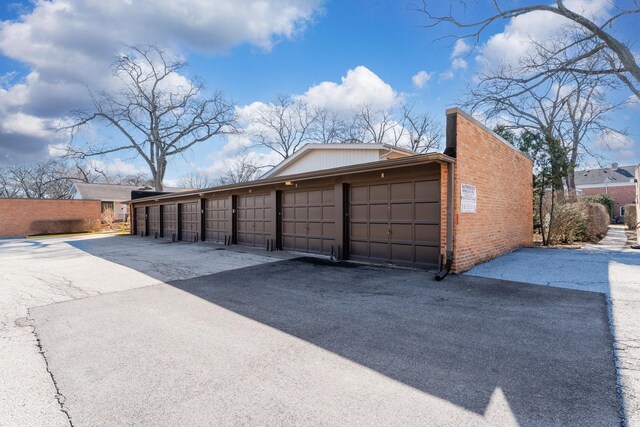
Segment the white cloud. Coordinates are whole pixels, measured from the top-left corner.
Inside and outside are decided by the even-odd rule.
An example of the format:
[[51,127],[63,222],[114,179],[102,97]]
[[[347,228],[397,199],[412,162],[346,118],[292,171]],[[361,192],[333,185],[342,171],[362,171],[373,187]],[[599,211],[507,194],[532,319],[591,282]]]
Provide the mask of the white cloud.
[[454,45],[454,48],[451,55],[451,59],[453,59],[461,56],[467,53],[471,50],[471,46],[467,44],[465,40],[463,39],[457,39]]
[[461,58],[457,58],[452,61],[451,65],[451,69],[454,70],[465,70],[469,67],[468,66],[467,62],[463,59]]
[[429,73],[423,70],[421,70],[412,77],[412,80],[413,86],[419,89],[423,88],[429,81],[432,77],[434,73]]
[[[504,64],[515,64],[522,55],[527,54],[535,42],[542,42],[557,39],[571,22],[558,14],[542,11],[535,11],[512,18],[506,26],[503,32],[493,35],[482,48],[477,60],[485,67],[496,66]],[[608,0],[567,0],[564,5],[572,10],[597,20],[607,16],[614,4]]]
[[341,83],[325,81],[309,88],[303,96],[310,104],[325,108],[337,112],[346,112],[363,105],[367,105],[376,110],[386,109],[397,104],[400,97],[393,88],[365,66],[359,66],[354,69],[348,70],[347,74],[341,78]]
[[108,161],[93,159],[88,162],[91,168],[102,171],[109,175],[116,175],[120,174],[125,175],[132,175],[141,173],[145,174],[149,174],[148,168],[137,166],[132,163],[119,158],[115,158]]
[[454,78],[455,77],[455,73],[451,70],[448,70],[439,74],[439,81],[442,82],[450,80]]
[[608,149],[612,151],[627,150],[633,147],[634,143],[633,139],[628,136],[618,132],[612,131],[607,131],[601,133],[596,141],[597,145],[598,145],[602,148]]
[[[177,52],[183,49],[214,53],[225,52],[237,45],[248,44],[268,52],[279,40],[294,38],[309,25],[321,11],[323,0],[170,0],[166,1],[144,0],[129,1],[119,0],[38,0],[33,2],[31,9],[22,13],[17,20],[0,22],[0,54],[26,65],[30,70],[25,79],[17,80],[15,74],[6,74],[0,77],[0,162],[9,161],[27,154],[29,159],[47,152],[48,138],[34,135],[33,129],[25,134],[17,133],[21,129],[12,124],[5,125],[6,118],[18,113],[45,119],[64,116],[68,111],[88,105],[87,86],[97,91],[115,86],[115,79],[109,74],[114,52],[121,49],[123,42],[130,45],[151,44],[165,46]],[[1,129],[11,129],[11,134]]]

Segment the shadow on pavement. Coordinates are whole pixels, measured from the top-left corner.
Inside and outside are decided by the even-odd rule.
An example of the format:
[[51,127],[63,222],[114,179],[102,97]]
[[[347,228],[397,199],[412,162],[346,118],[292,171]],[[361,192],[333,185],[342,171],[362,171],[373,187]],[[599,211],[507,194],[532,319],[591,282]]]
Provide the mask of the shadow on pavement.
[[[434,282],[432,276],[423,272],[329,262],[313,258],[299,258],[228,271],[169,283],[174,287],[313,344],[417,389],[479,414],[484,415],[497,388],[502,390],[518,423],[523,425],[619,425],[615,374],[605,298],[602,294],[528,285],[469,276],[450,276],[445,282]],[[78,246],[91,254],[95,246]],[[101,256],[96,246],[94,255]],[[122,259],[121,265],[131,264]]]
[[558,289],[536,287],[484,279],[453,276],[441,284],[432,281],[431,276],[418,272],[329,263],[315,259],[306,258],[263,265],[175,282],[171,285],[218,305],[312,343],[413,387],[480,414],[484,413],[496,388],[502,389],[520,425],[583,424],[613,425],[618,423],[615,378],[605,300],[602,295]]

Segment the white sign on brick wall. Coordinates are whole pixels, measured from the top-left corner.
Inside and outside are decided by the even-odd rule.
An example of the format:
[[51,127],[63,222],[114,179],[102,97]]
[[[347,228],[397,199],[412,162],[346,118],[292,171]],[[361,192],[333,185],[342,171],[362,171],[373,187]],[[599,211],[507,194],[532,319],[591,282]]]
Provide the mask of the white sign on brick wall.
[[476,206],[477,194],[475,185],[465,184],[461,184],[461,201],[460,212],[465,213],[476,213]]

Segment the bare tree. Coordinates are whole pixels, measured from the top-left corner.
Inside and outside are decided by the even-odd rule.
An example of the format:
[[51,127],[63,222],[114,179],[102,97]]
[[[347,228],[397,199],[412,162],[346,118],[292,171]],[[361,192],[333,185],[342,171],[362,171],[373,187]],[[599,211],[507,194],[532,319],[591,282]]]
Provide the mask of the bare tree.
[[[474,21],[465,21],[454,16],[452,3],[449,14],[443,15],[433,14],[428,0],[424,0],[416,8],[428,18],[425,27],[433,27],[443,24],[450,24],[463,32],[455,38],[472,38],[477,45],[483,32],[492,24],[503,19],[509,19],[536,11],[540,11],[564,17],[568,20],[572,36],[564,43],[551,45],[547,53],[547,62],[550,66],[540,71],[521,76],[520,82],[533,87],[539,80],[545,80],[559,73],[571,72],[588,75],[615,76],[640,100],[640,67],[628,44],[615,35],[620,20],[625,17],[640,14],[640,6],[636,0],[628,1],[628,7],[617,6],[612,16],[598,21],[568,8],[563,0],[556,0],[555,4],[542,3],[512,8],[503,8],[498,0],[492,0],[494,11],[485,18]],[[598,67],[584,66],[594,60]],[[466,6],[465,1],[455,2]]]
[[328,144],[329,143],[342,143],[350,139],[349,127],[348,123],[335,112],[324,108],[317,108],[315,116],[316,117],[316,121],[311,139],[315,142]]
[[222,173],[219,179],[219,185],[226,185],[238,183],[248,182],[259,178],[259,173],[260,167],[251,159],[247,155],[243,155],[228,162],[227,168]]
[[3,197],[66,199],[71,198],[71,186],[72,182],[71,172],[65,163],[59,159],[52,159],[47,161],[35,163],[10,166],[5,167],[0,173],[0,189]]
[[313,129],[317,122],[317,111],[301,99],[293,99],[289,96],[279,94],[275,101],[258,107],[257,115],[250,127],[250,132],[257,146],[267,148],[277,153],[285,159],[293,154],[306,143],[312,141]]
[[179,187],[186,188],[195,189],[199,189],[211,187],[215,185],[215,181],[210,174],[203,172],[198,171],[194,171],[181,177],[179,181]]
[[236,133],[236,116],[234,106],[218,91],[210,98],[202,97],[203,85],[197,78],[188,79],[179,73],[186,67],[186,63],[180,60],[171,59],[169,54],[161,48],[153,46],[131,47],[132,56],[122,55],[116,60],[114,73],[122,82],[122,89],[116,93],[103,92],[99,97],[92,96],[94,111],[78,111],[74,113],[76,120],[71,126],[64,128],[75,135],[77,130],[92,122],[103,122],[123,138],[120,142],[105,146],[92,146],[88,144],[72,148],[73,153],[82,158],[107,154],[122,151],[130,151],[144,160],[147,164],[157,190],[163,190],[163,181],[169,160],[216,135]]
[[368,143],[375,143],[380,144],[390,142],[395,145],[399,143],[404,135],[405,131],[402,121],[403,117],[398,121],[395,116],[395,111],[391,109],[377,110],[373,110],[369,105],[363,105],[356,115],[356,121],[355,126],[362,126],[363,142]]
[[404,116],[403,125],[406,130],[409,140],[409,144],[406,148],[419,153],[424,153],[439,149],[444,133],[442,125],[435,120],[432,116],[427,113],[414,113],[413,107],[404,104],[402,110]]

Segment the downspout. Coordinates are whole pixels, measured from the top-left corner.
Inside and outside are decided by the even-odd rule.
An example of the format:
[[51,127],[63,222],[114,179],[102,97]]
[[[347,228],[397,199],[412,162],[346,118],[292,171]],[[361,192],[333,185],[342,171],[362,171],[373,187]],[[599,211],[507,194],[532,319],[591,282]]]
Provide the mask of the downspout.
[[449,162],[447,168],[447,207],[446,230],[446,261],[445,263],[435,277],[435,281],[442,281],[449,273],[451,269],[453,261],[453,219],[454,211],[453,213],[454,199],[454,162]]
[[[454,162],[449,160],[447,172],[447,204],[446,235],[446,261],[435,277],[435,281],[442,281],[450,272],[452,267],[454,254],[453,232],[454,224],[454,190],[455,186],[454,179]],[[458,108],[453,108],[446,111],[446,146],[444,154],[453,158],[457,158],[457,122]]]

